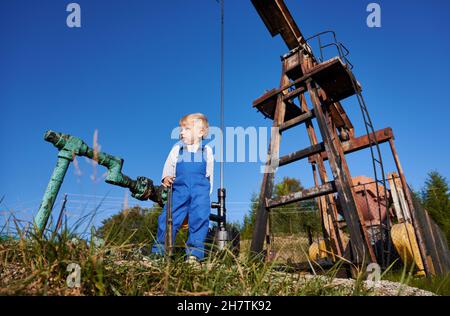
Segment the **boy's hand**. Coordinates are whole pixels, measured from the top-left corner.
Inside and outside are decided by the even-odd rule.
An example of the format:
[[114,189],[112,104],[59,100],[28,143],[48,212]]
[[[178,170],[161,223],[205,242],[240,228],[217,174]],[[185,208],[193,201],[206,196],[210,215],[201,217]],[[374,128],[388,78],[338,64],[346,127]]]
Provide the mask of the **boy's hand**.
[[175,177],[168,176],[164,178],[162,183],[165,188],[169,187],[173,184]]

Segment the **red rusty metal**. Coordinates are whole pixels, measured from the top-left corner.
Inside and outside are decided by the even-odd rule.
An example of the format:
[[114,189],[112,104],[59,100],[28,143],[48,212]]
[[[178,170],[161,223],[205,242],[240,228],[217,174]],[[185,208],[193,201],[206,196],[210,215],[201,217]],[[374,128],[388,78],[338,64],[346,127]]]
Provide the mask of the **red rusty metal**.
[[[378,184],[379,196],[377,198],[377,193],[375,180],[369,177],[363,176],[357,176],[352,178],[355,194],[356,192],[356,200],[364,218],[366,227],[380,224],[380,214],[382,222],[386,219],[387,212],[387,208],[384,203],[385,199],[384,194],[384,188]],[[378,199],[380,199],[381,205],[381,211],[378,210]]]

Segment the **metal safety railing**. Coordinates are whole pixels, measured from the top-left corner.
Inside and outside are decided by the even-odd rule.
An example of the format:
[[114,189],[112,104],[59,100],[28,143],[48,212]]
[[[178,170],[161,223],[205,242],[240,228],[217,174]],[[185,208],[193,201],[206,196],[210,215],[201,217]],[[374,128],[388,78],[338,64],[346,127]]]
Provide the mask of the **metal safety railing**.
[[[320,53],[320,57],[316,57],[321,63],[324,62],[325,57],[324,56],[324,49],[330,47],[335,47],[341,60],[351,69],[354,67],[347,57],[351,53],[344,44],[338,41],[335,32],[330,30],[328,30],[316,34],[306,39],[306,43],[311,47],[310,42],[317,38],[319,51]],[[332,39],[331,41],[325,42],[327,44],[323,44],[323,37],[331,33]]]

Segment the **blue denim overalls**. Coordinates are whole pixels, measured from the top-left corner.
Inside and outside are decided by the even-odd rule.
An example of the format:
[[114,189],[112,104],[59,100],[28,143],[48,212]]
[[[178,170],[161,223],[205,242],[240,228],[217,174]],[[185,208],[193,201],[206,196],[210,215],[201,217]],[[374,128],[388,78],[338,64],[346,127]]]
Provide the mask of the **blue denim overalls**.
[[[209,225],[210,207],[210,183],[208,178],[206,178],[206,152],[204,144],[195,152],[189,152],[183,143],[179,143],[180,149],[176,166],[176,176],[173,184],[172,203],[173,231],[173,241],[175,241],[176,234],[188,214],[188,220],[189,234],[187,242],[186,256],[194,256],[200,259],[204,259],[204,244],[208,230]],[[166,204],[158,220],[157,242],[152,246],[152,253],[163,255],[164,250],[166,223]]]

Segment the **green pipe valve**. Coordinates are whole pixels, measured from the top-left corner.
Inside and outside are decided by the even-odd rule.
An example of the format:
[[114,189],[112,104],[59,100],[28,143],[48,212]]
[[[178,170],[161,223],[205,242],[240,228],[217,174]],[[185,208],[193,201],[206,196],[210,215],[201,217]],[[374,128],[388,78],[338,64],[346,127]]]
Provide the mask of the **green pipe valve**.
[[108,170],[105,182],[122,187],[127,188],[131,191],[131,196],[141,201],[150,200],[156,202],[162,207],[167,202],[167,192],[163,186],[154,186],[153,180],[141,176],[134,180],[123,174],[122,169],[124,161],[122,158],[110,155],[103,152],[98,152],[91,148],[79,138],[73,136],[52,131],[47,131],[44,136],[45,140],[51,143],[59,150],[57,163],[49,182],[34,222],[39,233],[42,234],[50,216],[55,201],[70,163],[77,156],[84,156],[94,160],[100,165],[105,166]]

